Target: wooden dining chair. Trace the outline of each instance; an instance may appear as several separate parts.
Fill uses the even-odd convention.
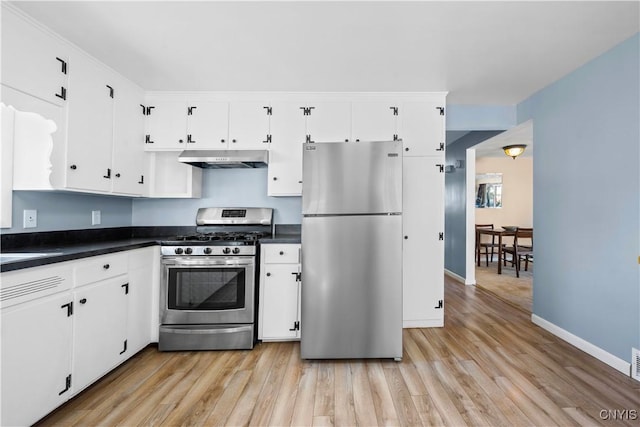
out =
[[[507,254],[511,257],[510,261],[512,266],[515,266],[516,272],[516,276],[518,279],[522,260],[525,260],[525,271],[528,271],[528,263],[533,261],[533,228],[518,227],[516,230],[512,246],[507,246],[502,249],[502,260],[500,260],[505,267],[507,264]]]
[[[486,236],[487,240],[479,242],[476,247],[477,256],[478,264],[480,261],[482,253],[485,255],[486,262],[486,266],[490,265],[489,264],[489,249],[491,249],[491,258],[492,262],[495,251],[499,245],[496,241],[496,236],[490,236]],[[477,241],[483,237],[477,232],[480,229],[489,229],[494,230],[494,224],[475,224],[476,233],[476,237]],[[491,237],[491,241],[487,239]],[[484,251],[481,250],[484,249]]]

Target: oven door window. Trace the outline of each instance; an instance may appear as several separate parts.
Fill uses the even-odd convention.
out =
[[[245,307],[245,276],[246,272],[245,268],[223,267],[181,268],[169,268],[168,287],[168,308],[175,310],[220,310],[241,309]]]

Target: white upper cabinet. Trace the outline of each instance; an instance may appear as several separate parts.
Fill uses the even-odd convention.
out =
[[[352,107],[352,141],[388,141],[397,139],[397,126],[399,110],[399,103],[391,101],[385,102],[376,101],[366,102],[353,102]]]
[[[147,122],[147,131],[145,149],[149,150],[166,149],[182,150],[186,149],[187,125],[187,104],[186,99],[148,99],[146,107],[147,114],[146,118]]]
[[[112,175],[112,193],[127,195],[146,195],[149,180],[148,173],[148,160],[144,148],[144,117],[140,106],[145,98],[143,90],[123,78],[118,76],[115,81],[116,92],[115,97],[113,150]]]
[[[13,9],[3,7],[1,15],[2,38],[1,42],[2,60],[1,80],[4,85],[57,105],[63,105],[66,100],[69,52],[69,47],[59,40],[27,21]]]
[[[228,103],[224,102],[200,101],[189,101],[186,109],[187,127],[186,145],[185,149],[225,149],[228,144],[228,131],[229,109]]]
[[[73,73],[70,78],[68,98],[67,169],[67,188],[80,189],[108,192],[111,190],[112,170],[111,166],[112,160],[114,100],[115,92],[113,75],[109,73],[107,69],[82,54],[77,54],[72,57]]]
[[[229,110],[229,149],[265,150],[269,148],[269,142],[271,141],[270,130],[270,116],[272,109],[268,102],[235,101],[230,103]]]
[[[351,102],[339,101],[333,102],[327,101],[325,102],[311,102],[306,105],[307,110],[306,119],[306,131],[309,138],[309,142],[343,142],[351,139]]]
[[[268,183],[268,196],[293,196],[300,195],[302,190],[302,144],[306,141],[307,130],[305,124],[307,117],[299,102],[279,102],[272,103],[271,130],[272,137],[269,150]]]
[[[432,99],[421,101],[404,102],[400,108],[399,117],[399,136],[403,141],[406,156],[444,156],[445,144],[445,100],[434,97]]]

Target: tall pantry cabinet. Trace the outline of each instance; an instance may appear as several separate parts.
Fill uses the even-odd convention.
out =
[[[403,328],[444,326],[444,192],[445,128],[445,94],[427,94],[423,100],[401,103],[399,114],[399,136],[403,141],[404,151],[403,168]]]

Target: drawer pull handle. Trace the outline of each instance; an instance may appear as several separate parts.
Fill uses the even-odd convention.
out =
[[[103,269],[107,270],[111,267],[110,266],[109,264],[105,264],[104,266],[103,264]]]
[[[285,254],[283,253],[285,252],[281,251],[279,253],[281,256]]]
[[[271,273],[267,272],[266,275],[268,277],[272,276],[271,275]]]
[[[86,304],[87,300],[86,298],[83,298],[79,300],[79,303],[82,304]]]

